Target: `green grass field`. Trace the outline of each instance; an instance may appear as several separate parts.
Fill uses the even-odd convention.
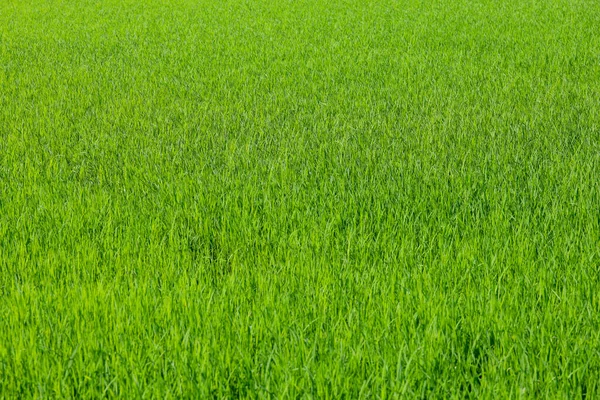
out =
[[[0,398],[184,398],[600,398],[600,3],[595,0],[430,0],[147,0],[5,0],[0,3]]]

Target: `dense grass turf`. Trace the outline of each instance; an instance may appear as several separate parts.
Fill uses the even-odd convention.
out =
[[[251,0],[100,1],[7,0],[0,2],[0,397],[26,396],[61,397],[344,397],[599,397],[600,393],[600,5],[596,0],[503,1],[323,0],[283,1]]]

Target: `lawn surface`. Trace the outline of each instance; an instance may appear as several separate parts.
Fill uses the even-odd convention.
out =
[[[464,398],[598,398],[600,394],[600,2],[593,0],[430,0],[220,0],[5,0],[0,3],[0,397],[164,398],[249,397],[299,398]]]

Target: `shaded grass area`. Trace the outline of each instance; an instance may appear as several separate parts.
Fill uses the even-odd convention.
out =
[[[432,1],[321,1],[271,2],[255,0],[144,2],[11,0],[0,4],[0,394],[10,397],[418,397],[598,397],[600,365],[600,5],[592,1]]]

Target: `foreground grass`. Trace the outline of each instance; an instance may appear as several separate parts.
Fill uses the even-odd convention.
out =
[[[106,1],[11,0],[0,3],[0,397],[16,397],[389,397],[600,397],[600,2],[575,0],[529,1],[324,1]]]

